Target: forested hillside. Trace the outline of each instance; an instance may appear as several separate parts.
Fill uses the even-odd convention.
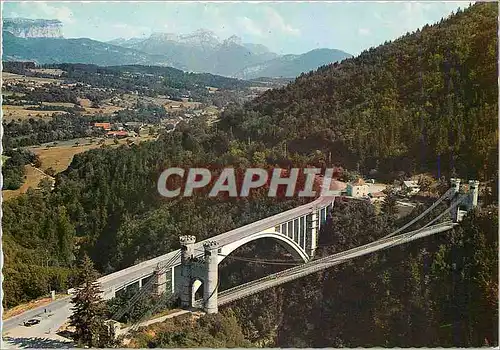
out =
[[[298,199],[284,201],[258,192],[250,199],[160,198],[156,188],[159,173],[167,167],[204,167],[208,165],[239,167],[329,165],[336,162],[351,170],[359,163],[361,171],[376,168],[380,172],[429,170],[438,175],[449,175],[453,169],[463,178],[493,179],[497,169],[497,73],[496,68],[497,6],[481,3],[433,26],[362,53],[359,57],[317,70],[282,89],[270,91],[247,106],[228,108],[220,122],[211,127],[202,117],[188,124],[180,122],[174,132],[162,135],[158,140],[114,149],[105,147],[77,155],[66,172],[57,175],[55,190],[35,190],[3,204],[4,306],[9,307],[48,293],[52,288],[62,292],[69,286],[76,262],[87,252],[101,273],[108,273],[177,248],[179,234],[194,234],[200,240],[300,204]],[[476,346],[498,344],[498,279],[497,192],[492,192],[488,204],[481,198],[482,207],[453,232],[375,254],[243,300],[231,306],[246,338],[254,344],[285,347],[372,346]],[[373,240],[399,225],[386,207],[380,216],[365,202],[336,204],[329,226],[321,234],[322,255]],[[227,258],[222,283],[226,286],[269,272],[271,268],[239,263]],[[193,346],[198,324],[173,339],[170,333],[146,340],[149,346]],[[233,329],[236,338],[224,341],[215,335],[197,338],[200,346],[246,346],[231,318],[223,329]],[[283,259],[272,245],[247,246],[237,253]],[[221,318],[207,320],[208,333]],[[416,208],[411,217],[423,210]]]
[[[313,275],[308,276],[228,305],[237,316],[245,337],[256,344],[281,348],[372,347],[476,347],[498,344],[498,207],[489,207],[468,217],[462,225],[449,233],[433,236],[362,257]],[[319,237],[320,256],[325,256],[371,242],[403,223],[393,221],[390,214],[375,215],[372,205],[364,202],[352,201],[343,203],[339,201]],[[221,270],[221,285],[230,280],[232,285],[274,272],[277,266],[250,264],[233,260]],[[273,257],[269,250],[261,246],[256,257],[266,259]],[[238,250],[233,254],[255,258],[255,251]],[[418,208],[411,216],[415,217],[424,209]],[[444,207],[437,207],[433,216],[442,211]]]
[[[227,111],[225,122],[238,137],[264,141],[269,146],[287,143],[289,151],[307,154],[317,149],[333,153],[333,159],[353,168],[358,162],[362,170],[376,169],[382,171],[401,170],[409,172],[417,170],[431,170],[435,175],[448,174],[453,170],[465,177],[477,177],[482,180],[495,178],[498,169],[497,86],[497,5],[492,3],[479,3],[439,23],[408,34],[392,42],[365,51],[358,57],[320,68],[315,72],[302,75],[292,84],[278,90],[272,90],[251,102],[247,107]]]

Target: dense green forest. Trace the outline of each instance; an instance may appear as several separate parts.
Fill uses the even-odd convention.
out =
[[[403,169],[407,174],[423,170],[449,175],[453,169],[463,178],[494,179],[497,169],[496,4],[477,4],[440,23],[367,51],[356,57],[303,76],[285,88],[268,92],[245,107],[229,107],[216,127],[210,127],[203,118],[179,124],[175,131],[154,141],[112,149],[105,147],[76,155],[68,169],[56,177],[55,191],[34,190],[3,204],[4,308],[47,294],[52,288],[63,292],[71,283],[75,264],[87,252],[101,273],[108,273],[178,248],[178,235],[193,234],[200,240],[298,205],[300,199],[283,200],[256,193],[251,200],[196,197],[168,200],[157,195],[156,182],[161,171],[170,166],[195,167],[211,165],[220,167],[332,165],[337,164],[366,171],[374,168],[381,174]],[[196,326],[175,337],[166,331],[139,343],[144,346],[247,346],[232,322],[235,317],[248,341],[254,344],[289,347],[314,346],[478,346],[498,343],[497,206],[484,206],[452,232],[371,255],[232,304],[230,317],[207,319],[203,332]],[[390,210],[378,216],[366,203],[342,203],[331,213],[330,224],[321,234],[322,254],[368,242],[397,226]],[[244,266],[228,259],[223,276],[232,276],[222,283],[226,286],[269,272],[269,267]],[[255,244],[237,254],[281,256],[277,249]],[[221,340],[212,331],[221,327],[237,338]],[[493,191],[491,203],[497,205],[497,194]]]
[[[433,236],[405,245],[395,247],[347,262],[341,265],[244,299],[227,306],[223,310],[231,309],[237,316],[246,338],[258,346],[288,347],[412,347],[461,346],[466,347],[498,344],[498,208],[493,206],[476,212],[467,218],[460,227],[446,234]],[[320,256],[328,255],[372,241],[402,223],[393,222],[389,214],[376,215],[369,203],[352,202],[337,202],[327,224],[320,234]],[[220,271],[221,285],[231,277],[231,285],[277,271],[275,266],[250,264],[239,261],[232,261]],[[234,255],[255,257],[255,251],[237,250]],[[258,250],[266,260],[276,258],[268,249]],[[410,215],[416,217],[423,207]],[[434,214],[444,209],[437,207]]]
[[[432,26],[427,25],[392,42],[362,52],[358,57],[323,67],[297,78],[295,82],[283,88],[271,90],[251,102],[248,106],[227,110],[225,122],[239,138],[263,141],[269,147],[287,143],[289,151],[305,154],[318,149],[324,152],[332,152],[333,157],[351,169],[359,165],[364,172],[373,169],[385,172],[394,170],[413,171],[431,171],[437,176],[455,171],[463,177],[476,177],[483,180],[495,179],[498,170],[497,85],[497,8],[495,4],[478,4]]]

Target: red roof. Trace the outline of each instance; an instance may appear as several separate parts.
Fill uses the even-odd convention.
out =
[[[111,126],[109,122],[104,122],[100,123],[96,122],[95,124],[94,122],[94,127],[100,127],[106,130],[110,130],[111,128]]]
[[[333,178],[330,182],[330,186],[329,190],[334,191],[340,191],[346,189],[347,185],[347,184],[341,181],[334,179]],[[323,185],[324,177],[323,175],[316,175],[315,177],[315,181],[317,185],[321,186]]]

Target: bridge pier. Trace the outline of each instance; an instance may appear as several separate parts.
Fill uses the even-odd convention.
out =
[[[475,180],[468,181],[469,187],[466,199],[462,203],[461,205],[457,205],[452,209],[451,213],[453,222],[460,222],[467,212],[473,209],[477,206],[478,202],[479,186],[479,181]],[[458,199],[457,195],[460,191],[460,179],[452,178],[451,181],[451,186],[452,190],[450,194],[450,198],[452,201],[451,205],[455,205]],[[465,208],[467,210],[462,210]]]
[[[196,241],[196,237],[188,235],[180,237],[181,251],[181,268],[180,289],[180,295],[181,307],[186,308],[190,308],[192,303],[192,293],[191,278],[192,280],[191,266],[190,262],[194,255],[194,244]]]
[[[455,195],[459,193],[460,189],[460,185],[461,179],[457,178],[451,178],[451,187],[452,191],[451,192],[449,198],[452,199],[456,196]]]
[[[218,243],[214,241],[211,241],[204,244],[205,268],[205,274],[203,299],[204,305],[204,310],[207,314],[216,313],[218,312],[218,303],[217,299],[218,289]]]
[[[159,268],[157,268],[154,273],[154,276],[151,278],[155,278],[155,292],[158,296],[163,294],[166,292],[167,288],[166,281],[167,283],[166,272],[161,272]]]
[[[477,206],[478,202],[479,186],[479,181],[475,180],[470,180],[469,183],[469,193],[468,210],[472,210],[473,209]]]
[[[313,259],[317,246],[318,225],[318,221],[317,210],[314,208],[311,214],[309,214],[306,218],[307,225],[306,230],[306,252],[310,259]]]

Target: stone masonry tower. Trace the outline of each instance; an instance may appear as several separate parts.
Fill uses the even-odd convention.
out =
[[[479,181],[475,180],[470,180],[469,183],[469,199],[467,205],[468,203],[468,210],[471,210],[476,207],[478,203],[479,187]]]
[[[187,308],[191,307],[192,294],[191,279],[192,277],[190,260],[194,257],[194,245],[196,241],[196,237],[188,235],[180,237],[181,253],[181,270],[180,293],[181,307]]]
[[[450,199],[454,198],[457,193],[459,193],[460,189],[460,184],[461,180],[458,178],[451,178],[451,188],[452,190],[450,194]]]
[[[218,312],[218,303],[217,299],[218,289],[218,243],[214,241],[210,241],[204,244],[205,267],[205,271],[206,275],[204,279],[204,294],[203,292],[204,309],[207,314],[216,313]]]

